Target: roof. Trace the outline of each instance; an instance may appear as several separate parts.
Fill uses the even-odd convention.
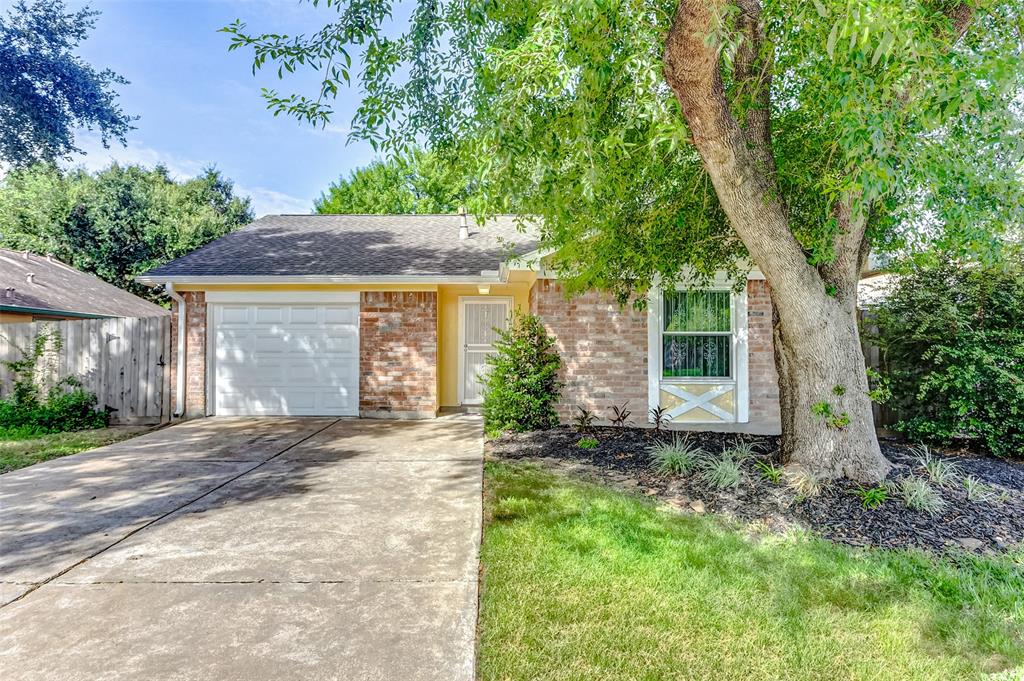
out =
[[[334,215],[275,215],[263,217],[242,229],[228,234],[184,256],[145,273],[142,278],[172,279],[177,277],[244,276],[317,276],[366,278],[403,276],[426,277],[479,276],[482,271],[495,271],[507,258],[537,250],[536,231],[522,232],[517,227],[518,218],[509,215],[497,216],[478,226],[470,217],[470,237],[459,239],[461,215]]]
[[[68,316],[123,317],[149,317],[170,314],[167,310],[133,294],[110,284],[92,275],[80,271],[54,258],[4,249],[0,249],[0,289],[0,306],[8,310],[24,309],[29,312],[44,313],[72,313]]]

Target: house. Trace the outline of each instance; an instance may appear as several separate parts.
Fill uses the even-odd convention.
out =
[[[647,422],[649,409],[660,405],[673,423],[704,428],[763,433],[779,433],[778,392],[772,345],[772,308],[766,284],[759,272],[750,272],[746,287],[737,293],[723,276],[710,290],[677,289],[653,293],[647,310],[624,307],[594,291],[568,300],[559,281],[544,267],[535,231],[518,229],[514,216],[499,216],[478,227],[463,215],[270,215],[138,278],[141,283],[164,287],[174,301],[176,409],[180,415],[335,415],[373,417],[429,418],[445,411],[480,404],[483,396],[477,376],[500,328],[515,308],[536,313],[555,337],[564,365],[564,389],[558,413],[567,421],[578,404],[605,418],[613,404],[628,403],[634,423]]]
[[[0,323],[19,323],[54,320],[123,317],[150,317],[168,315],[169,311],[129,292],[112,285],[92,275],[80,271],[50,256],[42,256],[0,248],[0,284],[4,291],[0,294]]]

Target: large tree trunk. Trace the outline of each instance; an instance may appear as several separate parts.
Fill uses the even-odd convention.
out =
[[[779,376],[783,459],[789,467],[798,467],[822,478],[846,477],[863,482],[877,482],[885,477],[891,466],[881,453],[875,433],[871,401],[859,338],[856,317],[831,297],[821,293],[816,300],[807,300],[802,314],[784,317],[777,314],[774,321],[775,360]]]
[[[844,231],[836,238],[836,260],[820,270],[808,264],[804,251],[790,230],[787,212],[775,183],[768,118],[770,75],[760,44],[764,34],[757,0],[738,0],[743,14],[739,24],[750,47],[737,56],[737,78],[748,78],[747,86],[761,98],[760,114],[747,117],[743,126],[733,118],[722,84],[717,46],[707,40],[724,0],[682,0],[665,44],[665,77],[676,95],[698,151],[726,215],[771,286],[775,315],[776,362],[780,381],[784,454],[786,461],[822,478],[845,476],[865,483],[881,480],[891,467],[880,451],[875,434],[864,363],[856,323],[856,286],[864,251],[865,219],[852,215],[847,202],[837,206],[836,215]]]

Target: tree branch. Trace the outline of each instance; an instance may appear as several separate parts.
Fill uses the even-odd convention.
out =
[[[713,183],[722,208],[753,259],[778,291],[789,288],[790,295],[779,297],[788,301],[799,301],[801,293],[821,289],[821,279],[816,269],[808,265],[803,249],[789,228],[789,221],[773,176],[762,159],[770,153],[770,110],[766,108],[748,120],[748,129],[757,139],[756,145],[732,116],[724,88],[720,66],[720,44],[708,38],[716,28],[722,8],[728,0],[681,0],[665,42],[663,61],[666,80],[676,95],[696,148]],[[761,84],[759,95],[767,102],[767,77],[752,66],[760,60],[752,52],[749,59],[745,54],[739,69]],[[757,0],[746,0],[752,10],[744,20],[757,36],[761,5]]]
[[[742,127],[751,145],[756,151],[766,170],[774,176],[775,164],[771,146],[771,96],[772,62],[771,54],[766,52],[764,25],[761,16],[761,6],[759,0],[736,0],[740,11],[738,26],[742,39],[734,59],[734,72],[738,95],[747,99]]]

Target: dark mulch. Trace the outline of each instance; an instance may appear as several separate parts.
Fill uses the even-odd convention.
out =
[[[697,476],[661,476],[652,470],[649,449],[656,438],[668,439],[671,435],[646,429],[620,428],[594,428],[593,434],[600,444],[592,451],[578,448],[579,435],[568,427],[523,434],[507,434],[488,443],[491,456],[507,459],[535,459],[567,469],[579,469],[615,485],[654,497],[681,509],[725,513],[744,520],[760,522],[775,530],[799,525],[829,539],[851,545],[890,548],[917,547],[936,551],[952,547],[973,551],[1002,550],[1024,543],[1024,463],[964,454],[943,454],[966,473],[1002,491],[1004,500],[969,501],[963,486],[933,487],[947,502],[944,510],[934,516],[907,508],[902,499],[893,495],[879,508],[867,511],[853,492],[858,486],[846,480],[824,484],[820,496],[800,499],[786,485],[769,483],[760,476],[754,460],[743,462],[744,478],[739,487],[723,491],[712,488]],[[689,434],[690,440],[709,453],[718,453],[733,445],[739,436],[758,444],[761,460],[778,462],[778,438],[704,432]],[[884,439],[881,447],[894,466],[890,479],[924,474],[910,446]]]

